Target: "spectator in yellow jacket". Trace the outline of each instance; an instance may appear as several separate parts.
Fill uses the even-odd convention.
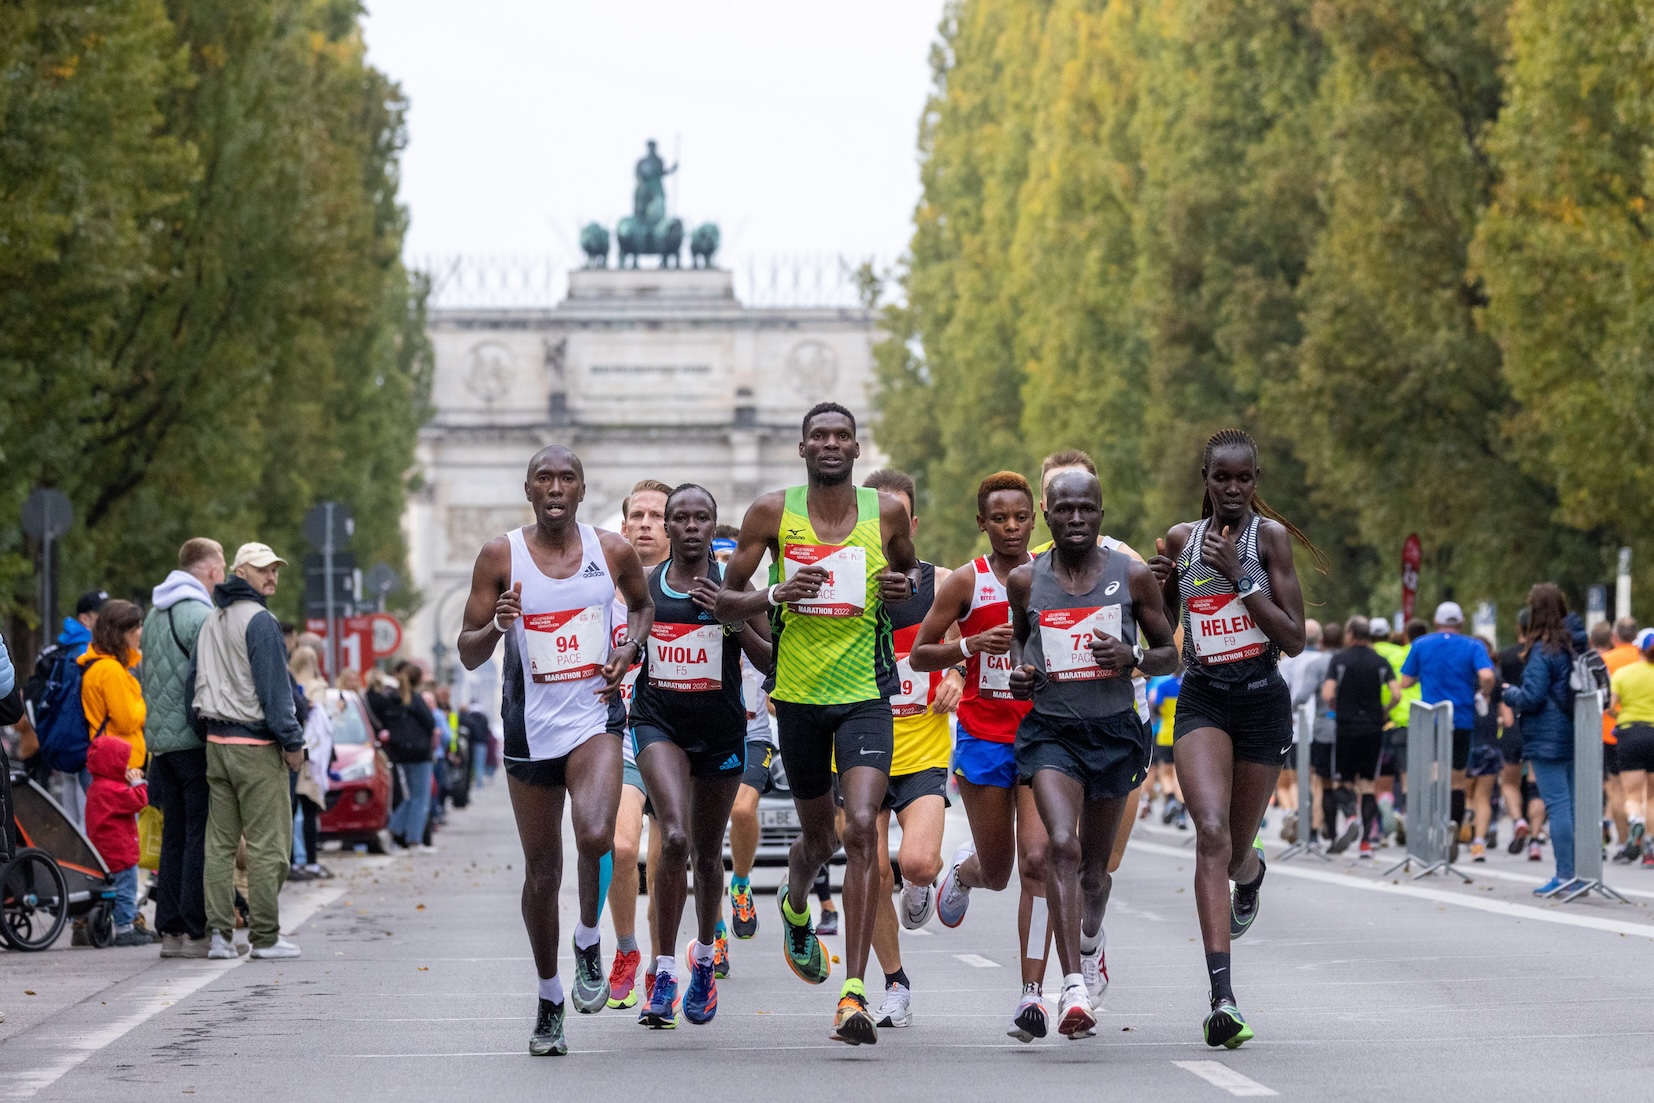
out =
[[[140,684],[134,672],[140,661],[139,641],[141,636],[142,614],[135,604],[117,599],[106,602],[100,610],[90,646],[77,660],[82,668],[82,703],[91,737],[113,735],[132,745],[129,767],[143,770],[148,754],[143,733],[147,712]]]

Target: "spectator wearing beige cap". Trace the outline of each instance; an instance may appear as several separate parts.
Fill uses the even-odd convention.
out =
[[[192,699],[206,742],[209,801],[204,866],[206,916],[212,939],[209,958],[235,958],[234,874],[239,840],[246,839],[250,950],[254,958],[296,958],[300,948],[280,937],[278,895],[290,867],[292,832],[289,773],[303,766],[303,730],[297,720],[281,626],[266,606],[286,562],[264,543],[247,543],[237,550],[228,579],[213,588],[214,610],[203,623],[194,650]]]

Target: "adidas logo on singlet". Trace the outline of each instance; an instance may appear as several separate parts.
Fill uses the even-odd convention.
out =
[[[588,561],[582,572],[580,577],[585,578],[595,578],[602,577],[604,571],[594,562]]]

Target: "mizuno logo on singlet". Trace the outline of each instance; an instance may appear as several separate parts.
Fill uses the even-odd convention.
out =
[[[803,535],[803,530],[801,526],[797,528],[787,528],[787,539],[801,539]]]
[[[585,578],[591,578],[602,577],[604,571],[594,562],[588,561],[582,572],[580,577]]]

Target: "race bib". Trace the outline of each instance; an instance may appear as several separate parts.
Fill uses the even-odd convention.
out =
[[[822,566],[828,573],[828,579],[817,597],[809,600],[789,603],[789,609],[796,614],[842,617],[859,617],[866,607],[867,567],[866,549],[859,546],[787,544],[783,556],[784,579],[791,580],[803,566]]]
[[[683,692],[705,692],[719,690],[722,686],[724,631],[720,624],[702,625],[658,622],[653,623],[648,641],[650,682],[654,688]]]
[[[1117,676],[1119,672],[1099,667],[1091,651],[1091,645],[1096,636],[1105,635],[1121,638],[1121,608],[1118,603],[1102,607],[1088,608],[1042,610],[1039,616],[1042,648],[1048,677],[1052,682],[1069,682],[1091,680]]]
[[[1013,669],[1010,654],[997,655],[983,652],[974,656],[978,661],[978,694],[982,699],[1014,700],[1010,688],[1010,675]]]
[[[596,674],[607,659],[608,645],[605,612],[603,606],[593,606],[583,609],[549,613],[526,614],[522,617],[531,679],[535,683],[581,680]]]
[[[890,700],[892,713],[895,718],[904,718],[922,715],[929,707],[933,674],[915,672],[910,663],[910,652],[917,635],[918,625],[913,625],[894,634],[893,640],[899,683],[899,690]]]
[[[1239,597],[1233,594],[1186,597],[1195,654],[1203,664],[1214,665],[1235,662],[1263,654],[1268,646],[1268,638],[1257,625]]]

